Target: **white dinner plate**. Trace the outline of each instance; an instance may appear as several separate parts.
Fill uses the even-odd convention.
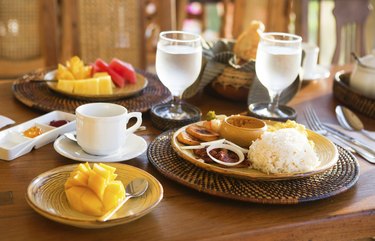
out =
[[[303,80],[306,81],[322,79],[328,78],[330,76],[330,72],[329,69],[323,66],[319,65],[317,65],[313,72],[309,73],[304,73],[303,76]]]
[[[75,142],[69,139],[63,135],[58,138],[54,143],[54,147],[57,152],[63,156],[77,161],[88,162],[117,162],[129,160],[138,156],[142,154],[147,148],[147,144],[145,140],[141,137],[134,134],[130,134],[124,146],[118,152],[114,154],[101,156],[89,154],[83,151],[81,147]]]

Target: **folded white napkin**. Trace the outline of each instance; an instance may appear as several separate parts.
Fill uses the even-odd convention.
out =
[[[0,115],[0,129],[8,125],[14,124],[16,122],[11,119],[7,117]]]
[[[334,124],[327,123],[327,125],[328,125],[348,135],[349,136],[354,138],[358,140],[367,145],[375,150],[375,141],[372,140],[363,134],[359,131],[350,131],[345,129],[338,125]],[[333,141],[337,141],[337,139],[327,136]],[[339,143],[337,144],[342,144],[340,143]]]

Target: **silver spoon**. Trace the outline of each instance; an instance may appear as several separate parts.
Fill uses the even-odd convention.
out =
[[[348,130],[355,131],[359,131],[364,135],[370,139],[374,141],[375,141],[375,133],[365,130],[362,122],[358,117],[357,115],[347,108],[342,106],[338,105],[335,110],[337,119],[341,126],[346,129]]]
[[[105,222],[111,218],[130,198],[133,198],[138,197],[144,194],[148,187],[148,182],[146,179],[142,178],[138,178],[133,180],[126,186],[125,191],[126,192],[125,197],[116,207],[109,211],[105,214],[97,219],[97,221],[101,222]]]
[[[64,136],[68,138],[70,140],[74,142],[77,142],[76,133],[74,132],[67,132],[69,133],[65,133]]]

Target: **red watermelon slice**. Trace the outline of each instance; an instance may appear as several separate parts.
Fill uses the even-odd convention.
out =
[[[117,87],[122,88],[125,86],[125,79],[114,70],[109,67],[107,63],[103,60],[99,58],[95,61],[96,69],[100,71],[98,72],[107,72],[111,77],[112,81]]]
[[[127,63],[115,58],[113,58],[110,63],[109,66],[109,68],[117,72],[120,76],[124,78],[127,83],[135,84],[136,82],[136,75],[135,71],[133,67],[130,63]]]

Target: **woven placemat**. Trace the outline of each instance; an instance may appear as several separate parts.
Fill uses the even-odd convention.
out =
[[[21,102],[29,107],[48,112],[49,111],[58,110],[73,113],[77,107],[83,104],[89,103],[91,101],[73,99],[52,91],[45,82],[34,82],[29,80],[41,80],[46,72],[48,70],[38,70],[36,71],[25,75],[14,82],[12,88],[14,96]],[[143,91],[136,95],[126,98],[110,101],[111,103],[115,103],[126,107],[131,112],[137,111],[138,112],[147,112],[155,103],[165,103],[171,100],[171,95],[167,88],[159,81],[156,75],[143,71],[137,69],[137,72],[145,76],[148,80],[148,85]]]
[[[349,85],[350,79],[350,72],[340,71],[335,74],[333,89],[333,93],[336,98],[343,103],[348,107],[372,118],[375,118],[375,100],[362,95],[351,89]]]
[[[147,153],[149,161],[165,176],[184,185],[202,192],[221,197],[249,202],[275,204],[293,204],[317,200],[330,197],[346,191],[356,183],[359,177],[359,165],[355,157],[350,153],[344,149],[338,146],[339,154],[339,159],[336,165],[323,173],[305,178],[279,181],[254,181],[235,178],[204,170],[181,158],[175,153],[171,146],[171,138],[174,131],[170,130],[165,132],[160,135],[149,145]]]

